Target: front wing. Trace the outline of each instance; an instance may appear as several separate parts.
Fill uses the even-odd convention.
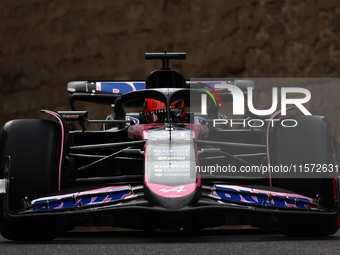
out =
[[[220,184],[215,184],[211,185],[202,185],[201,196],[195,204],[191,206],[185,206],[179,209],[173,210],[158,206],[152,206],[144,196],[144,188],[142,185],[136,186],[127,185],[119,186],[112,186],[84,191],[76,192],[60,195],[48,196],[30,201],[23,199],[24,208],[18,212],[12,212],[8,210],[8,206],[5,206],[6,217],[12,220],[21,218],[32,217],[59,217],[86,216],[126,212],[168,214],[193,214],[203,212],[215,213],[215,212],[249,214],[257,214],[271,216],[300,216],[305,215],[321,217],[335,217],[339,215],[339,205],[338,201],[331,210],[321,207],[318,198],[311,198],[297,194],[280,192],[232,185]],[[6,204],[6,194],[4,203]]]

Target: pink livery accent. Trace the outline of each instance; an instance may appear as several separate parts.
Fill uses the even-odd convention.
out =
[[[201,176],[198,172],[197,175],[197,181],[196,185],[197,187],[201,187],[202,182],[201,177]]]
[[[186,196],[195,191],[195,190],[198,185],[195,183],[183,185],[175,186],[169,186],[157,184],[149,183],[148,187],[149,187],[152,192],[158,195],[163,197],[176,198]]]
[[[126,82],[126,84],[130,85],[132,89],[132,91],[136,91],[137,90],[133,82]]]
[[[171,189],[172,189],[180,187],[180,188],[175,190],[177,191],[175,192],[183,194],[181,193],[185,191],[181,188],[182,186],[189,190],[189,192],[184,195],[179,196],[179,197],[187,195],[194,191],[196,188],[197,187],[201,187],[202,182],[201,181],[201,177],[199,173],[197,173],[197,182],[195,183],[187,184],[183,185],[175,186],[168,186],[159,184],[149,183],[147,173],[146,174],[145,172],[143,181],[145,187],[149,187],[150,189],[150,190],[159,195],[164,196],[164,194],[169,192],[171,192],[167,190],[167,191],[161,189]],[[162,190],[161,194],[158,193],[160,192],[157,192],[158,187],[160,191],[161,190]]]
[[[64,128],[62,121],[58,115],[51,111],[45,110],[43,111],[53,116],[59,121],[61,128],[61,142],[60,157],[59,162],[58,185],[58,191],[60,191],[61,181],[61,177],[62,159],[63,157],[65,133]]]
[[[119,89],[113,89],[113,93],[119,93]]]
[[[128,132],[128,136],[130,139],[134,139],[136,138],[139,140],[147,140],[148,138],[148,129],[155,127],[161,127],[165,125],[156,125],[148,124],[144,124],[142,125],[133,125],[129,127]]]
[[[131,192],[128,194],[123,195],[121,199],[123,199],[131,195]],[[120,202],[120,203],[117,204],[120,205],[124,202]]]
[[[240,195],[241,200],[242,202],[246,202],[251,203],[245,199],[244,199],[242,195]]]
[[[289,193],[278,192],[265,190],[248,188],[246,187],[231,185],[218,185],[222,187],[222,186],[240,191],[247,191],[255,193],[261,193],[270,194],[276,196],[286,196],[290,197],[293,196],[297,198],[303,198],[308,200],[311,202],[313,202],[313,199],[302,195],[297,194]]]
[[[144,183],[144,186],[147,187],[148,187],[148,180],[147,173],[145,173],[144,176],[144,181],[143,179]]]
[[[54,209],[59,209],[63,207],[64,203],[62,201],[61,204],[57,207]],[[33,208],[32,207],[32,209],[33,209]]]
[[[123,191],[129,189],[129,186],[109,186],[111,187],[107,187],[96,189],[80,192],[66,194],[64,195],[60,195],[45,197],[41,198],[31,201],[32,205],[33,204],[37,201],[43,200],[58,199],[66,198],[72,196],[77,196],[91,194],[100,195],[101,192],[106,192],[113,191],[117,190],[117,191],[121,189]],[[82,199],[77,199],[77,203],[80,203],[78,202]],[[98,197],[94,197],[95,199]]]
[[[112,186],[101,188],[96,189],[82,192],[78,193],[78,195],[95,194],[101,195],[100,194],[100,192],[104,192],[111,191],[119,189],[127,189],[130,187],[126,185],[127,186]]]
[[[286,201],[284,202],[287,207],[295,208],[297,207],[293,204],[288,204]],[[304,206],[307,207],[307,205]]]
[[[110,202],[112,198],[108,197],[110,196],[105,196],[107,197],[100,203],[103,203]]]

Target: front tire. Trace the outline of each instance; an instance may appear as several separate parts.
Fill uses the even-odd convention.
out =
[[[1,163],[4,164],[4,156],[9,156],[11,161],[8,177],[10,181],[7,197],[7,201],[4,196],[0,196],[0,206],[2,213],[0,213],[0,232],[3,237],[10,240],[29,241],[51,240],[56,238],[58,233],[58,225],[56,219],[22,220],[8,220],[5,216],[5,203],[7,202],[8,208],[11,212],[16,212],[22,208],[22,200],[25,196],[30,200],[46,195],[57,190],[57,171],[59,163],[60,152],[59,148],[61,136],[60,127],[56,122],[46,120],[28,119],[22,120],[14,120],[6,123],[1,132],[0,137]],[[2,179],[4,174],[1,170]]]
[[[274,126],[272,149],[272,161],[274,166],[278,166],[282,164],[284,166],[302,166],[314,164],[328,165],[332,164],[334,167],[334,155],[337,151],[336,144],[336,138],[333,124],[329,120],[322,116],[298,116],[293,119],[298,123],[296,127],[284,127],[278,124]],[[331,211],[337,210],[338,190],[338,180],[337,175],[330,176],[329,173],[314,173],[309,172],[304,174],[301,178],[293,178],[289,179],[279,174],[275,173],[274,178],[274,186],[282,188],[313,198],[321,197],[321,205],[325,208]],[[299,236],[327,236],[336,233],[339,228],[339,217],[329,218],[301,217],[279,217],[278,219],[281,232],[286,236],[292,237]]]

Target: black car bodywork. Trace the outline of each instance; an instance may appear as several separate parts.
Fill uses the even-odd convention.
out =
[[[1,132],[1,160],[3,168],[0,173],[1,203],[3,213],[0,218],[0,232],[6,238],[16,240],[54,239],[62,229],[66,229],[79,225],[101,225],[150,230],[188,230],[232,224],[249,224],[262,227],[274,223],[287,236],[304,235],[323,236],[335,233],[339,227],[338,177],[335,171],[325,173],[319,178],[283,178],[279,174],[273,175],[239,172],[240,166],[284,165],[319,164],[336,166],[337,152],[334,125],[323,116],[303,116],[295,117],[301,124],[289,133],[279,125],[256,128],[226,129],[222,127],[213,127],[212,120],[224,118],[212,98],[208,98],[209,114],[204,116],[197,112],[188,110],[186,123],[176,123],[171,112],[170,103],[183,98],[187,105],[193,105],[195,100],[199,101],[204,91],[194,89],[203,85],[186,82],[182,74],[169,68],[169,59],[184,59],[185,53],[146,53],[146,59],[162,59],[162,69],[150,73],[145,82],[145,88],[126,93],[111,93],[99,91],[98,86],[102,83],[93,81],[69,83],[71,111],[54,112],[42,110],[56,118],[56,122],[44,120],[16,120],[6,123]],[[141,112],[126,112],[127,108],[133,109],[141,106],[146,97],[163,102],[166,106],[166,123],[148,124]],[[87,111],[77,111],[74,106],[77,101],[90,102],[112,106],[114,110],[106,120],[89,120]],[[217,92],[223,102],[233,100],[230,91],[225,90]],[[101,123],[102,127],[97,130],[87,130],[88,123]],[[278,118],[279,113],[268,117],[248,115],[248,119]],[[211,174],[219,166],[226,166],[223,172]],[[233,173],[229,168],[238,169]],[[139,87],[144,82],[137,82]]]

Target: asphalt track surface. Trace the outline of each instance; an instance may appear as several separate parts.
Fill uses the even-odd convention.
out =
[[[275,229],[265,230],[247,228],[249,229],[216,229],[185,233],[152,233],[140,231],[78,232],[70,232],[65,234],[53,241],[47,242],[13,242],[0,238],[0,254],[91,254],[196,254],[293,254],[340,254],[340,231],[332,236],[324,238],[287,238],[282,235]]]

